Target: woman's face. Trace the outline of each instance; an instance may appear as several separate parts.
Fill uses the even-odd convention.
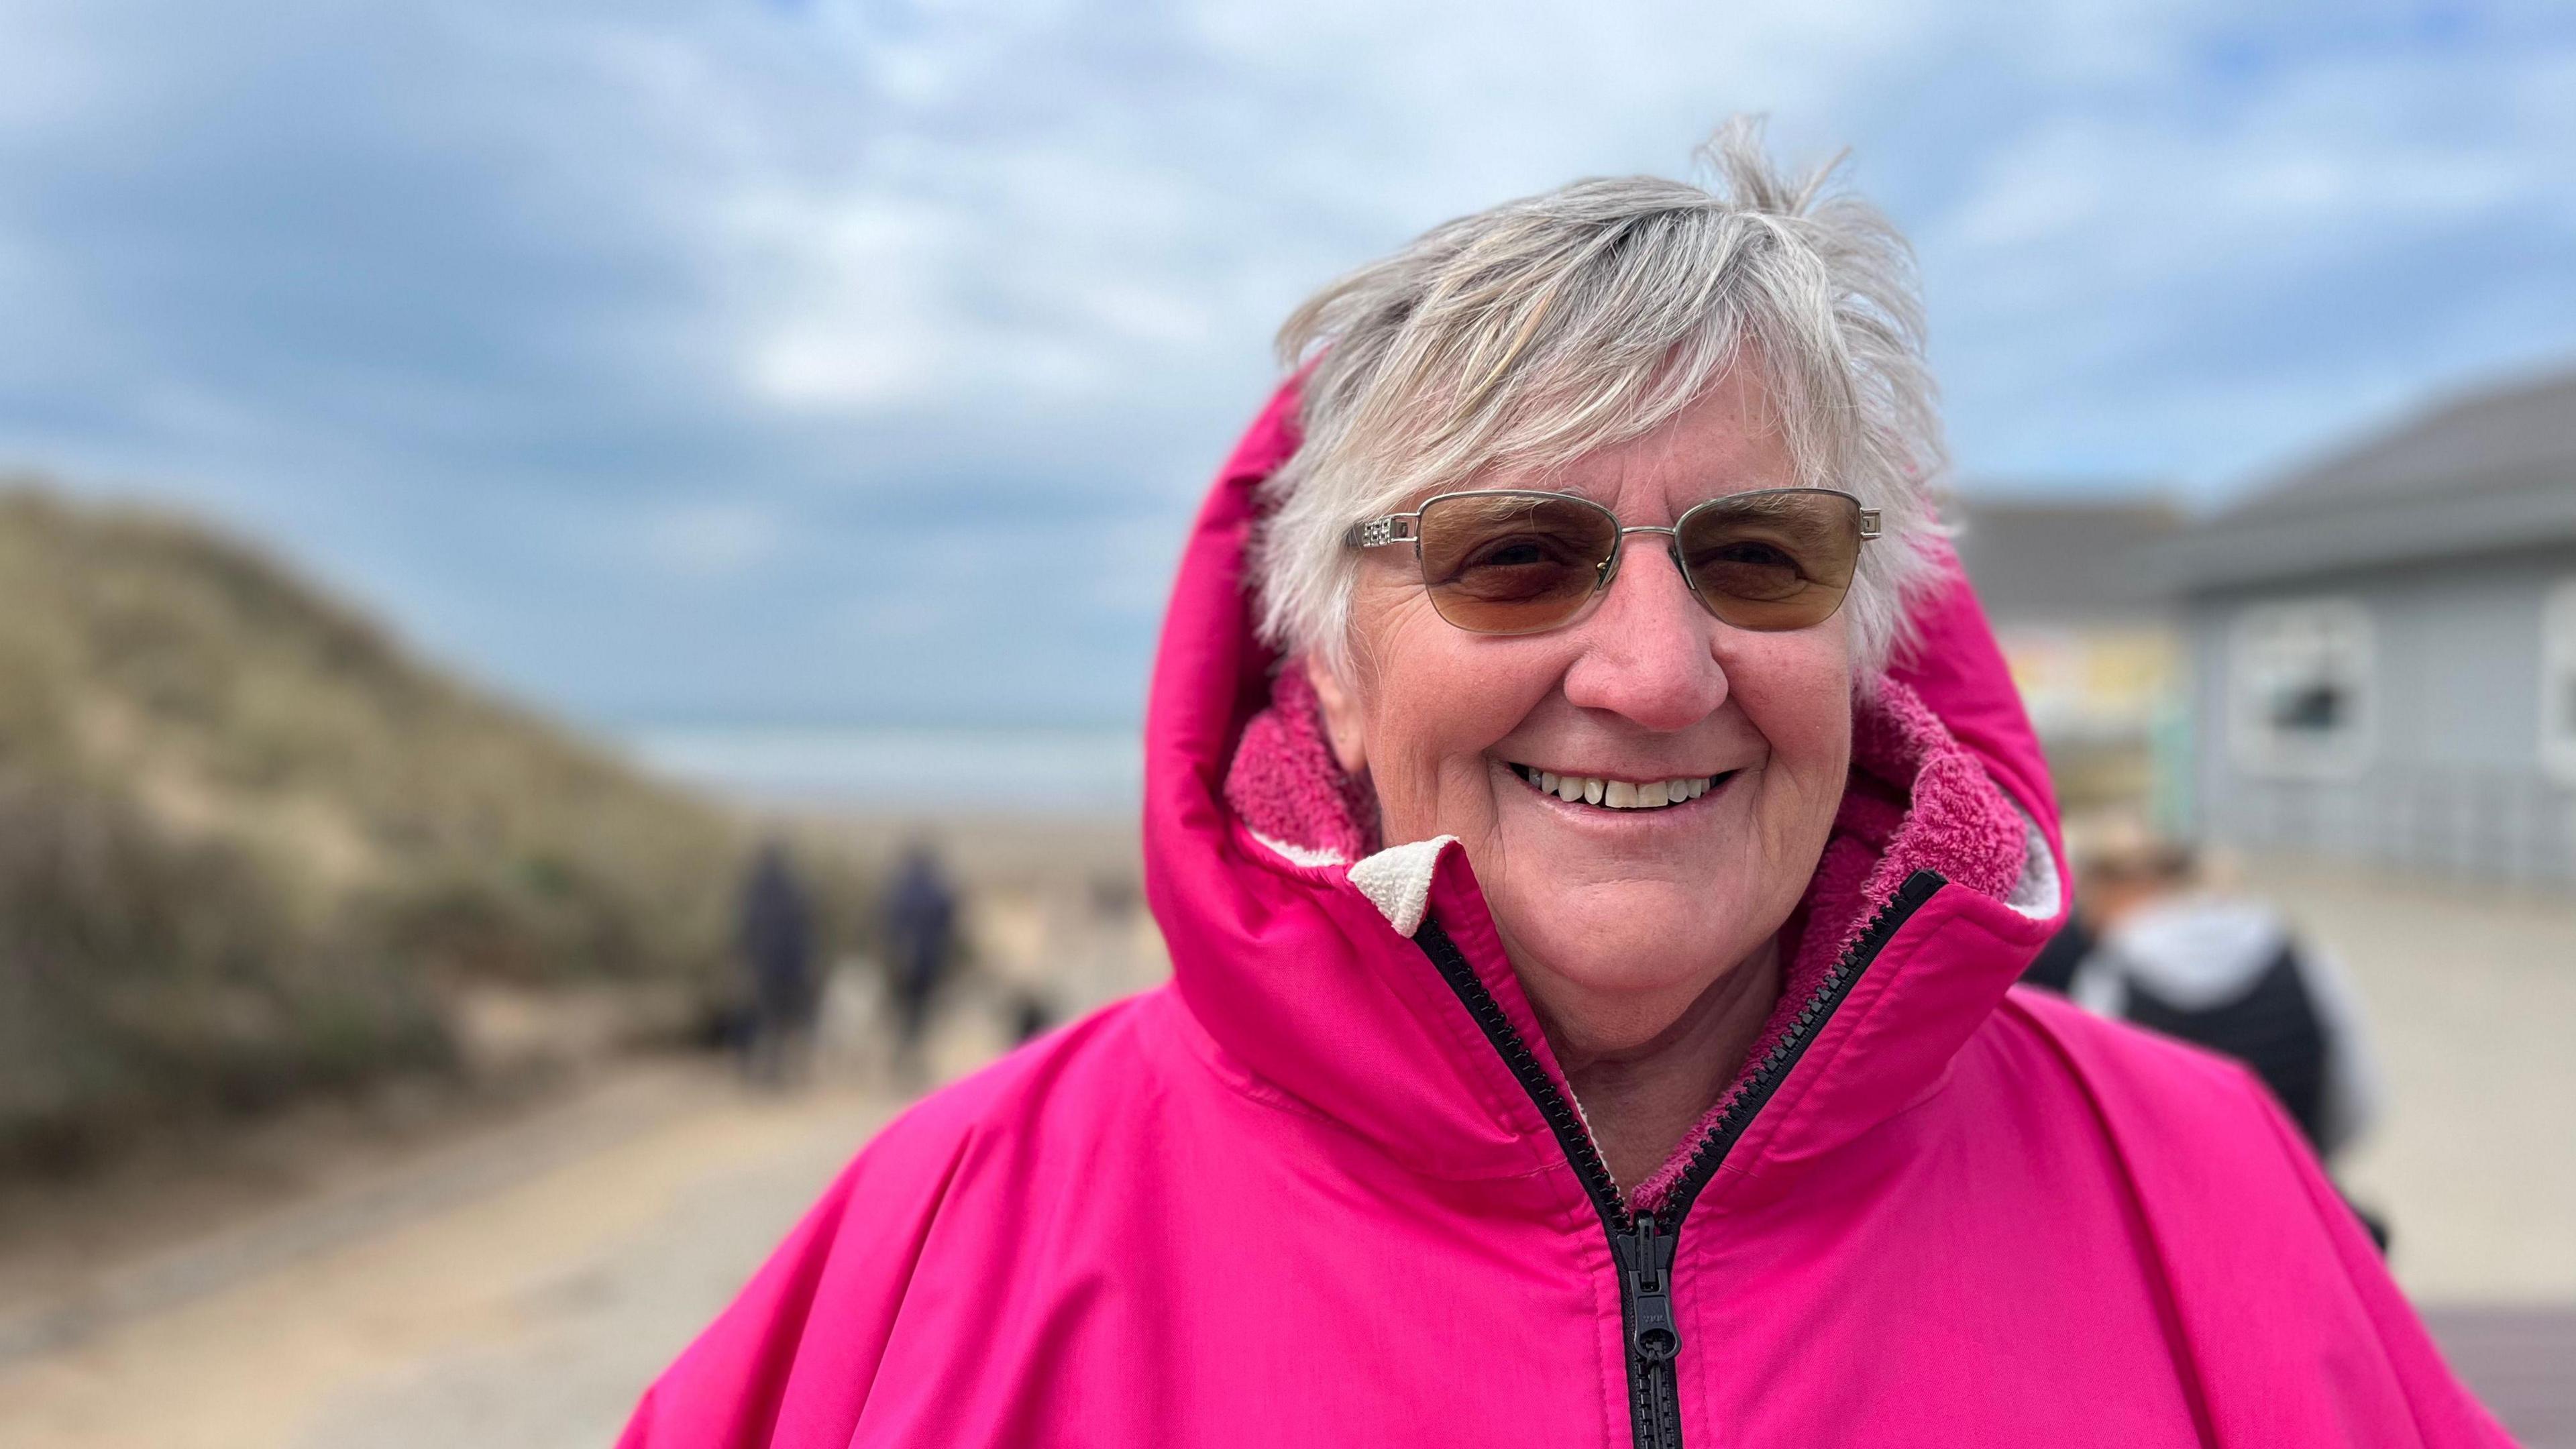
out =
[[[1844,790],[1850,743],[1851,660],[1844,614],[1798,632],[1756,633],[1721,624],[1692,597],[1656,535],[1635,535],[1606,597],[1578,623],[1544,634],[1500,638],[1457,630],[1434,612],[1409,549],[1372,550],[1355,586],[1351,678],[1339,679],[1310,663],[1341,764],[1370,773],[1389,844],[1451,834],[1463,841],[1517,972],[1562,1045],[1590,1055],[1643,1046],[1673,1024],[1690,1004],[1767,942],[1803,895]],[[1704,399],[1656,431],[1541,479],[1494,477],[1479,486],[1545,487],[1606,503],[1625,525],[1668,525],[1689,506],[1722,493],[1797,485],[1792,462],[1758,383],[1739,367]],[[1537,772],[1635,784],[1715,780],[1702,796],[1659,808],[1616,809],[1544,793],[1526,777]]]

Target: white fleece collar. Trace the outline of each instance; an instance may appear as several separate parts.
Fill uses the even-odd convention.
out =
[[[1408,938],[1417,932],[1427,912],[1429,888],[1442,850],[1458,838],[1450,834],[1426,840],[1387,848],[1369,856],[1350,867],[1347,878],[1377,906],[1393,928]]]

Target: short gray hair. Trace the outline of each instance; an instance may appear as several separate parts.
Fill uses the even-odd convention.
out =
[[[1304,368],[1301,446],[1269,482],[1253,565],[1262,634],[1272,645],[1344,668],[1355,557],[1342,543],[1347,526],[1496,469],[1544,471],[1651,431],[1693,403],[1741,357],[1758,361],[1803,484],[1841,488],[1880,512],[1885,538],[1867,549],[1848,601],[1859,682],[1872,681],[1903,637],[1907,596],[1930,572],[1931,484],[1944,462],[1910,248],[1875,207],[1830,185],[1836,162],[1793,182],[1769,164],[1756,120],[1736,118],[1701,150],[1710,186],[1643,176],[1587,180],[1452,221],[1322,289],[1293,312],[1278,336],[1284,364]]]

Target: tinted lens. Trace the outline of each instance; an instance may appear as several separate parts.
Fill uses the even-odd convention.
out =
[[[1580,611],[1599,585],[1602,565],[1611,557],[1619,537],[1617,519],[1605,510],[1577,499],[1535,494],[1484,492],[1439,497],[1426,504],[1420,518],[1420,554],[1426,586],[1436,609],[1452,625],[1475,632],[1502,634],[1534,632],[1561,625]]]
[[[1677,529],[1676,546],[1686,577],[1702,601],[1725,623],[1748,630],[1777,631],[1808,627],[1832,616],[1848,593],[1862,543],[1858,502],[1838,492],[1802,489],[1752,492],[1713,500],[1687,513]]]

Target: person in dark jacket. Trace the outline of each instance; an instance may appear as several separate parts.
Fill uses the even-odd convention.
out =
[[[752,1008],[744,1042],[745,1072],[753,1081],[766,1085],[781,1085],[800,1073],[815,1006],[811,964],[813,937],[811,910],[782,843],[774,840],[762,845],[744,882],[740,898],[736,943],[750,975]]]
[[[2210,888],[2190,848],[2131,830],[2114,834],[2085,852],[2077,871],[2085,944],[2064,989],[2079,1005],[2233,1057],[2252,1068],[2323,1159],[2331,1160],[2364,1133],[2379,1111],[2381,1092],[2357,1000],[2334,961],[2268,904]]]
[[[929,844],[917,841],[907,852],[887,890],[884,908],[884,935],[888,956],[889,981],[896,1017],[898,1067],[908,1075],[917,1073],[931,1011],[953,956],[957,905],[955,893]]]

